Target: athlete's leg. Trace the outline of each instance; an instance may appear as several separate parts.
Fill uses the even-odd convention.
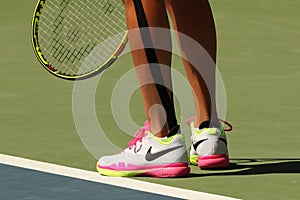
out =
[[[198,52],[193,52],[192,45],[190,44],[185,44],[188,42],[184,38],[179,36],[179,46],[181,47],[182,53],[185,57],[184,62],[185,69],[190,83],[194,93],[195,104],[194,125],[195,127],[199,127],[204,121],[210,121],[219,126],[215,102],[215,72],[216,50],[216,36],[214,22],[210,6],[208,0],[165,0],[169,12],[171,16],[176,30],[190,37],[202,46],[208,53],[211,58],[211,63],[207,64],[211,66],[194,66],[188,61],[186,59],[193,61],[198,58],[199,62],[204,58],[199,57],[200,53]]]
[[[226,135],[224,129],[220,127],[216,109],[215,94],[215,88],[216,34],[212,14],[208,0],[166,0],[167,6],[175,25],[176,30],[192,38],[196,42],[192,42],[185,37],[179,34],[179,41],[183,56],[186,60],[184,62],[185,68],[191,85],[193,89],[195,102],[195,111],[194,122],[191,122],[192,142],[189,159],[191,163],[197,165],[201,168],[206,169],[214,169],[229,166],[229,159]]]
[[[127,24],[129,32],[129,40],[132,51],[132,56],[133,60],[141,87],[140,87],[143,99],[147,119],[150,123],[152,133],[157,136],[162,137],[167,136],[171,128],[177,124],[175,115],[172,91],[159,84],[155,84],[160,77],[155,75],[162,75],[162,78],[166,86],[171,87],[171,82],[170,69],[164,70],[160,70],[157,64],[153,66],[149,67],[151,62],[157,62],[162,65],[167,66],[171,66],[171,53],[167,51],[150,49],[141,49],[143,46],[143,40],[149,41],[149,35],[141,35],[141,31],[137,28],[148,27],[146,26],[153,27],[169,28],[169,23],[166,11],[164,0],[124,0],[126,10]],[[164,32],[162,35],[159,33],[151,31],[151,42],[156,43],[163,42],[171,47],[171,40],[170,33]],[[149,84],[144,84],[145,80],[150,80],[156,81]],[[143,14],[145,14],[146,20],[141,19]]]
[[[101,174],[111,176],[143,176],[166,177],[175,177],[187,175],[191,169],[188,166],[188,158],[183,134],[178,134],[173,131],[169,134],[169,130],[177,126],[171,90],[167,90],[165,86],[171,86],[170,66],[171,58],[171,53],[167,51],[155,50],[155,48],[142,48],[147,43],[153,43],[154,47],[157,42],[167,44],[171,48],[171,44],[170,31],[159,33],[147,30],[133,30],[142,27],[148,27],[146,26],[169,28],[168,20],[165,7],[164,0],[124,0],[126,10],[129,33],[129,39],[134,63],[140,84],[147,118],[143,128],[137,131],[134,137],[130,142],[128,147],[116,155],[104,156],[99,159],[97,165],[97,169]],[[166,65],[166,70],[159,69],[161,65]],[[153,81],[145,85],[145,80],[152,80]],[[167,135],[171,137],[168,138],[159,138]],[[164,84],[160,85],[163,81]]]

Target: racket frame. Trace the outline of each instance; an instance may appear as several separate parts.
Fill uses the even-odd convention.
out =
[[[38,1],[35,8],[32,20],[31,29],[31,39],[33,50],[38,60],[46,70],[57,77],[64,79],[71,80],[86,79],[94,76],[101,73],[102,72],[115,62],[122,52],[128,42],[128,31],[126,31],[119,45],[109,59],[100,66],[93,70],[83,74],[75,75],[70,75],[64,74],[62,73],[50,64],[44,56],[41,50],[39,43],[38,34],[38,30],[39,22],[42,10],[46,1],[47,0],[38,0]]]

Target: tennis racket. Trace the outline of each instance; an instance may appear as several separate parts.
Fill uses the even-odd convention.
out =
[[[122,0],[39,0],[36,6],[32,21],[32,43],[35,54],[40,62],[47,71],[56,76],[67,80],[84,79],[93,76],[102,72],[112,64],[118,58],[128,41],[125,14],[125,9]]]

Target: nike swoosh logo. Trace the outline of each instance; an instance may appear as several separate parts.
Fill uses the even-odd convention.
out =
[[[203,142],[209,139],[207,138],[205,139],[203,139],[194,144],[193,145],[195,151],[199,145]],[[227,141],[225,139],[221,138],[217,139],[225,143],[226,147],[227,145]]]
[[[218,139],[225,143],[226,147],[227,145],[227,141],[225,139],[221,138]]]
[[[209,139],[207,138],[205,139],[199,140],[199,141],[194,144],[193,145],[195,151],[199,145],[203,142]]]
[[[162,156],[164,156],[164,155],[173,151],[182,147],[183,146],[178,146],[163,150],[164,151],[160,151],[155,153],[151,153],[152,145],[147,152],[146,157],[145,157],[147,161],[152,161],[157,159]]]

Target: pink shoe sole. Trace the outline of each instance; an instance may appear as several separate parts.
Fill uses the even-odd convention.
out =
[[[228,154],[219,154],[221,155],[204,156],[199,156],[198,159],[198,166],[202,169],[213,169],[224,168],[228,167],[230,163],[229,160]]]
[[[150,176],[159,178],[176,177],[180,177],[188,175],[190,171],[190,168],[188,167],[180,167],[172,168],[166,167],[168,168],[159,168],[147,170],[147,171],[143,173],[138,175],[139,176]]]
[[[126,166],[125,163],[118,163],[118,165],[114,164],[109,166],[101,166],[98,162],[97,166],[97,170],[98,170],[100,174],[110,176],[120,176],[125,177],[140,176],[144,176],[161,177],[159,178],[168,177],[179,177],[188,175],[190,171],[190,168],[188,167],[188,163],[174,163],[170,164],[154,165],[145,165],[141,166],[128,164]]]

